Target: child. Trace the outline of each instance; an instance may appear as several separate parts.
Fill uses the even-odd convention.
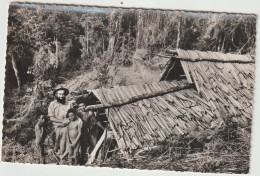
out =
[[[70,146],[69,153],[69,159],[71,164],[78,164],[78,160],[80,144],[80,139],[81,133],[82,123],[81,119],[76,116],[76,111],[73,109],[69,109],[66,116],[70,121],[70,122],[67,128],[68,128],[68,134]],[[73,161],[74,159],[74,163]]]
[[[35,135],[36,139],[35,140],[37,152],[38,158],[37,163],[45,164],[43,163],[45,163],[44,148],[44,143],[46,135],[45,126],[45,117],[44,115],[40,115],[38,121],[38,122],[35,126]]]

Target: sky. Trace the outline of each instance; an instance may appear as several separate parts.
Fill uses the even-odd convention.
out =
[[[38,7],[42,7],[46,9],[52,10],[56,10],[69,11],[79,13],[89,13],[93,12],[97,13],[104,14],[111,12],[114,8],[108,7],[87,6],[74,4],[75,5],[63,4],[56,5],[52,4],[34,3],[28,3],[14,2],[10,4],[14,5],[12,6],[25,7],[35,9]],[[191,18],[195,19],[199,17],[207,18],[209,12],[199,12],[189,11],[185,11],[187,12],[186,15],[187,15]],[[230,14],[226,14],[226,18],[233,18],[234,15],[241,15],[232,13]],[[118,8],[116,9],[122,12],[127,12],[128,9],[126,8]],[[210,12],[211,13],[216,13],[214,12]],[[253,14],[254,16],[256,15],[254,14]]]

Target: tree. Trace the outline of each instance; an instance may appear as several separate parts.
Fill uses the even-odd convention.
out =
[[[28,66],[29,65],[31,64],[32,51],[30,48],[33,46],[24,37],[23,33],[25,33],[25,31],[23,28],[23,21],[25,20],[24,16],[31,15],[25,10],[20,9],[16,10],[10,9],[10,13],[8,21],[8,26],[7,47],[7,58],[6,56],[7,62],[7,67],[9,64],[9,59],[11,60],[10,64],[12,67],[14,71],[14,75],[17,83],[18,90],[19,92],[24,81],[25,83],[26,81],[26,74]]]
[[[105,44],[106,32],[105,27],[102,21],[102,17],[94,13],[89,13],[91,14],[83,14],[80,19],[80,23],[84,31],[84,35],[81,35],[79,40],[82,46],[81,54],[81,58],[82,60],[86,60],[87,63],[91,57],[92,59],[103,54],[106,48],[105,49]]]
[[[108,64],[109,62],[111,64],[113,60],[115,51],[117,50],[120,45],[119,41],[121,29],[121,23],[123,15],[123,13],[114,9],[109,15],[109,21],[108,30],[109,36],[108,47],[106,52],[106,56],[108,60]]]
[[[65,56],[68,56],[68,51],[63,51],[63,49],[69,49],[72,53],[74,49],[79,51],[78,43],[73,41],[78,40],[77,36],[79,35],[80,31],[78,18],[73,14],[67,12],[59,11],[55,11],[51,12],[41,8],[37,8],[31,16],[27,16],[27,18],[23,23],[23,30],[30,34],[26,36],[30,42],[35,44],[35,50],[34,59],[33,65],[29,68],[36,71],[32,72],[35,73],[35,78],[40,79],[47,78],[49,77],[55,79],[53,76],[53,72],[58,73],[61,66],[64,67],[65,61],[74,62],[79,58],[75,57],[71,57],[66,59]],[[68,47],[67,43],[72,43],[70,42],[75,42],[75,48]],[[43,76],[38,74],[44,73]],[[47,70],[41,70],[45,68]]]
[[[255,16],[249,15],[243,15],[221,14],[209,14],[203,19],[196,19],[194,22],[200,32],[200,39],[196,46],[201,45],[199,46],[203,48],[200,50],[208,50],[222,52],[229,52],[244,53],[248,52],[246,47],[250,48],[249,43],[251,44],[251,47],[254,47],[255,29],[251,26],[255,26],[256,23]],[[199,25],[198,26],[199,21],[203,21],[204,25],[204,30],[200,30]]]

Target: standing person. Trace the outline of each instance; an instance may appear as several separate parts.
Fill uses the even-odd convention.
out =
[[[59,149],[59,151],[58,155],[60,155],[60,159],[61,159],[68,153],[69,149],[69,144],[67,131],[66,126],[70,123],[69,119],[66,118],[66,114],[69,109],[73,108],[73,104],[67,101],[66,102],[66,97],[69,93],[69,90],[65,88],[61,87],[59,87],[53,91],[53,96],[55,97],[54,101],[51,102],[48,108],[48,115],[53,124],[54,128],[54,132],[52,137],[54,142],[54,152],[57,153]],[[61,138],[65,138],[62,141]]]
[[[78,164],[79,162],[79,152],[80,144],[81,130],[82,126],[81,123],[82,123],[81,119],[76,116],[76,111],[73,109],[69,109],[66,116],[70,121],[70,122],[67,128],[68,128],[68,134],[70,146],[69,154],[69,158],[70,164]]]
[[[97,119],[98,113],[93,111],[94,110],[85,110],[86,106],[86,103],[84,98],[78,98],[76,102],[78,105],[78,114],[81,118],[83,122],[82,134],[81,143],[81,163],[82,165],[85,161],[85,157],[88,146],[89,148],[90,153],[93,150],[102,134],[105,129],[105,128],[98,118]]]
[[[80,164],[84,164],[86,163],[86,159],[87,149],[90,145],[90,137],[88,125],[88,118],[91,116],[86,112],[84,111],[85,107],[85,100],[83,97],[79,97],[76,102],[78,105],[77,115],[82,119],[83,123],[81,137],[81,153]]]
[[[45,164],[44,146],[44,142],[46,137],[45,122],[45,117],[44,115],[40,115],[38,121],[38,122],[35,126],[35,142],[37,153],[37,163]]]

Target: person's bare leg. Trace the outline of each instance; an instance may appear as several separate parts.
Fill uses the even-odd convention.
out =
[[[64,158],[61,158],[59,164],[60,165],[64,165],[65,161]]]
[[[57,152],[59,148],[59,145],[61,141],[60,142],[61,137],[62,137],[60,133],[60,129],[58,127],[55,132],[56,136],[55,135],[55,140],[54,151]]]
[[[75,148],[73,152],[74,153],[73,156],[75,159],[75,165],[79,164],[79,150],[80,144],[79,141]]]
[[[37,159],[36,163],[39,164],[41,161],[40,162],[41,158],[41,148],[39,143],[36,143],[36,147]]]
[[[83,135],[81,137],[81,142],[80,140],[81,144],[80,147],[81,151],[80,158],[80,163],[81,165],[85,164],[87,149],[90,145],[89,139],[90,141],[89,135],[83,133]]]
[[[60,142],[60,154],[64,154],[64,153],[66,149],[67,141],[69,139],[65,139],[67,138],[67,134],[66,136],[63,132],[63,134],[61,134],[60,140],[59,144]]]
[[[90,149],[91,153],[95,147],[97,143],[97,139],[96,136],[92,135],[91,135],[90,139],[91,137],[90,141],[91,139],[91,149],[90,147],[91,151]]]
[[[60,148],[60,154],[62,158],[63,158],[67,157],[65,156],[69,154],[70,146],[69,141],[70,141],[68,133],[68,129],[69,128],[66,127],[62,128],[61,133]]]
[[[73,165],[73,157],[74,151],[73,147],[70,146],[69,153],[68,158],[69,156],[69,164],[72,165]]]
[[[41,153],[40,162],[41,164],[45,164],[45,157],[44,148],[44,144],[40,144],[41,151],[40,155]]]
[[[56,144],[55,140],[56,142],[56,132],[54,130],[53,133],[51,134],[51,138],[54,148],[55,146],[55,142]]]

